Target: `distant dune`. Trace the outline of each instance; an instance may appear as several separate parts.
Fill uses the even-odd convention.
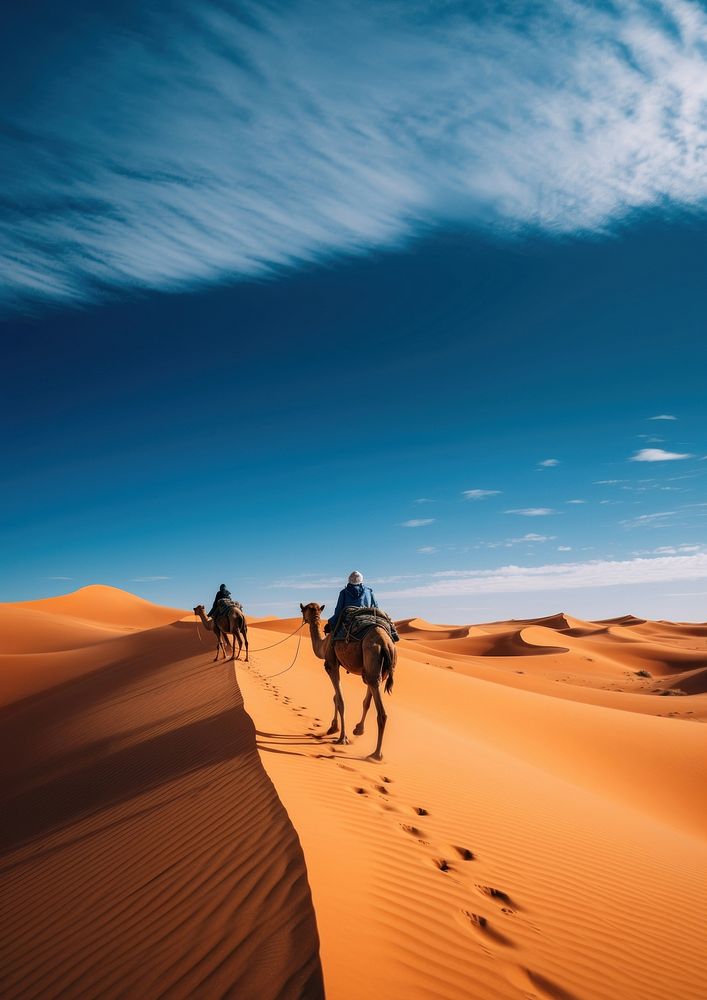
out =
[[[339,998],[475,998],[481,1000],[703,1000],[707,993],[707,893],[707,625],[648,621],[628,615],[591,623],[560,613],[537,620],[437,626],[417,617],[402,621],[394,694],[384,699],[389,718],[382,764],[366,759],[375,743],[375,714],[370,714],[364,736],[352,737],[364,690],[359,677],[343,675],[350,746],[340,748],[324,735],[332,714],[332,688],[298,618],[250,620],[251,664],[212,664],[213,641],[185,610],[162,608],[113,588],[92,587],[52,600],[0,606],[0,721],[7,749],[1,763],[4,799],[1,866],[5,897],[0,919],[3,998],[320,997]]]

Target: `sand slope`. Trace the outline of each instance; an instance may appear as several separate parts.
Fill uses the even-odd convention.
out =
[[[177,622],[122,636],[78,651],[88,662],[81,676],[62,681],[59,668],[45,676],[44,690],[8,705],[0,713],[4,749],[0,763],[4,809],[0,842],[3,903],[0,925],[1,990],[3,998],[90,997],[320,997],[322,992],[315,919],[299,841],[258,759],[252,723],[246,712],[230,665],[213,666],[191,623]],[[30,646],[35,646],[46,614],[118,622],[124,606],[126,624],[147,626],[185,614],[108,596],[90,589],[85,604],[80,594],[40,604]]]
[[[706,717],[705,697],[661,698],[655,679],[635,677],[633,651],[623,664],[613,636],[601,654],[582,649],[582,637],[602,636],[605,625],[555,617],[537,622],[511,622],[469,627],[435,627],[419,620],[404,623],[394,695],[385,701],[390,712],[382,765],[365,759],[375,743],[375,717],[370,715],[366,734],[342,749],[321,735],[331,718],[330,686],[306,641],[294,668],[279,674],[291,661],[297,640],[253,655],[252,667],[237,666],[243,696],[256,722],[261,757],[302,839],[320,930],[325,981],[330,997],[552,998],[556,1000],[703,998],[707,993],[707,962],[702,941],[707,912],[703,875],[707,864],[706,728],[690,719]],[[251,647],[256,650],[299,624],[295,620],[251,629]],[[344,677],[350,735],[364,694],[359,678]],[[479,635],[502,643],[479,656]],[[700,640],[700,630],[677,626],[678,637]],[[655,626],[656,643],[672,635]]]
[[[213,637],[199,643],[194,622],[178,609],[150,609],[117,592],[88,590],[84,595],[0,608],[0,620],[15,629],[13,651],[0,656],[0,689],[4,692],[2,777],[10,824],[3,828],[1,868],[9,904],[0,919],[4,997],[259,997],[321,996],[316,917],[325,985],[329,998],[477,998],[481,1000],[702,1000],[707,994],[705,871],[707,867],[707,627],[623,617],[588,623],[561,613],[536,620],[439,627],[417,618],[404,621],[382,764],[366,759],[375,742],[375,715],[370,714],[365,736],[351,737],[364,691],[358,677],[343,677],[351,746],[339,747],[323,734],[332,716],[331,686],[306,637],[293,636],[300,619],[251,621],[252,664],[211,664]]]

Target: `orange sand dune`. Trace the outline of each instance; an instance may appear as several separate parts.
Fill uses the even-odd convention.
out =
[[[62,683],[57,669],[45,688],[0,710],[5,752],[0,760],[4,807],[0,844],[3,902],[0,929],[3,998],[214,997],[322,997],[316,924],[299,841],[256,754],[253,724],[245,711],[231,665],[211,665],[211,652],[197,638],[195,625],[176,622],[78,651],[95,657],[94,669]],[[138,618],[147,626],[184,613],[149,605],[125,595],[88,589],[87,600],[57,599],[54,606],[105,620],[115,619],[121,606],[132,628]],[[97,662],[109,647],[109,659]]]
[[[23,608],[118,626],[122,628],[149,628],[169,623],[185,615],[185,611],[154,604],[132,594],[116,588],[102,585],[93,585],[62,596],[35,601],[4,605],[4,609]]]
[[[417,618],[404,621],[381,764],[366,758],[375,743],[375,713],[370,713],[364,736],[352,737],[364,691],[359,677],[343,675],[351,746],[337,746],[324,734],[332,714],[332,688],[308,640],[298,629],[300,617],[250,622],[251,664],[212,664],[212,636],[199,643],[193,619],[125,626],[117,620],[121,596],[91,592],[94,622],[112,622],[117,632],[73,651],[64,646],[73,620],[79,645],[87,639],[85,607],[58,610],[43,639],[54,671],[31,697],[7,705],[0,720],[13,751],[2,764],[10,826],[3,836],[2,868],[9,895],[1,925],[8,997],[191,996],[321,996],[311,889],[329,998],[477,998],[481,1000],[701,1000],[707,993],[704,874],[707,864],[707,639],[698,626],[620,618],[593,624],[560,613],[544,619],[437,627]],[[43,654],[18,650],[0,660],[0,677],[9,700],[14,686],[5,677]]]

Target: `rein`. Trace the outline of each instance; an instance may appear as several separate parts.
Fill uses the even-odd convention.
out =
[[[270,679],[281,675],[287,672],[294,667],[299,654],[302,638],[301,634],[298,638],[297,648],[293,659],[289,666],[272,674],[267,675],[259,674],[262,679]]]
[[[307,623],[304,620],[294,631],[283,638],[269,645],[250,650],[250,652],[258,652],[270,649],[281,644],[299,633]],[[298,658],[302,639],[301,633],[298,637],[298,641],[294,657],[291,663],[286,668],[269,675],[258,674],[263,679],[267,679],[279,676],[289,671],[295,664]],[[203,642],[203,638],[201,634],[199,622],[199,616],[196,616],[196,627],[199,640]]]
[[[257,652],[267,650],[273,648],[278,645],[284,642],[295,635],[303,628],[306,623],[303,621],[294,632],[287,635],[282,639],[275,642],[269,645],[251,650],[253,652]]]

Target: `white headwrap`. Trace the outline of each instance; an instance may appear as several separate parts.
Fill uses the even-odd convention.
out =
[[[352,571],[348,578],[348,584],[363,584],[363,576],[360,572],[356,571]]]

